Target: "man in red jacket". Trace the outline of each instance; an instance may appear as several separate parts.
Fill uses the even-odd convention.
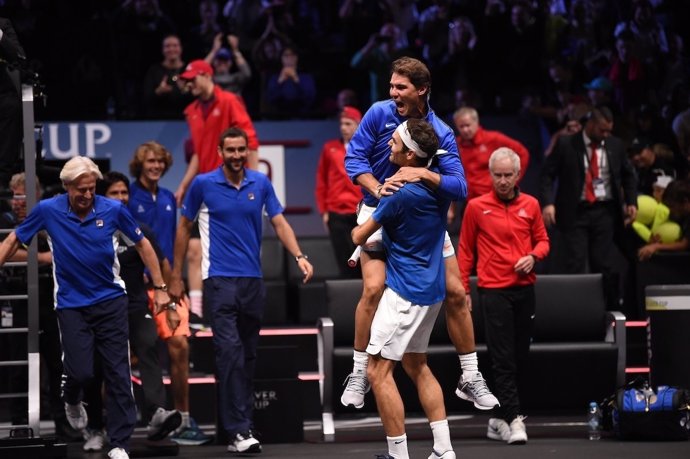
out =
[[[322,148],[319,163],[317,169],[315,194],[317,206],[328,231],[342,277],[360,277],[360,271],[346,268],[347,261],[355,248],[350,235],[352,230],[357,224],[357,206],[362,199],[362,193],[360,188],[352,183],[345,170],[344,161],[347,145],[360,123],[362,116],[359,110],[350,106],[345,106],[340,115],[340,128],[341,138],[327,141]]]
[[[455,112],[453,120],[459,134],[456,139],[458,145],[468,187],[468,194],[467,201],[492,191],[492,181],[489,172],[489,157],[498,147],[506,147],[511,149],[519,156],[521,164],[520,180],[523,176],[527,169],[529,161],[529,151],[519,142],[497,131],[486,130],[480,126],[478,112],[472,107],[462,107]]]
[[[479,301],[485,324],[488,350],[492,361],[495,392],[500,403],[489,420],[487,435],[490,439],[506,441],[510,444],[523,444],[528,441],[520,405],[517,382],[526,369],[535,311],[534,264],[548,254],[550,246],[538,201],[533,197],[520,192],[516,185],[521,170],[519,157],[513,150],[503,147],[493,152],[488,161],[493,190],[468,202],[463,219],[458,254],[458,258],[462,281],[466,291],[470,291],[469,277],[476,263]]]

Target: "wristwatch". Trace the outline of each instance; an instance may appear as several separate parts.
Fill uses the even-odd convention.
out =
[[[295,257],[295,261],[298,262],[299,262],[299,259],[304,258],[306,260],[308,260],[309,257],[305,254],[301,254],[296,256]]]
[[[163,284],[156,286],[158,285],[153,285],[153,289],[155,290],[159,290],[165,292],[169,291],[168,290],[168,288],[167,284],[163,283]]]

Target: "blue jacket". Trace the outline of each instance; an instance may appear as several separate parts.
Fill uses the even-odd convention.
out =
[[[355,184],[358,176],[365,173],[370,173],[381,183],[396,172],[398,167],[389,161],[390,149],[388,142],[398,125],[407,119],[397,114],[396,105],[392,100],[375,102],[365,114],[357,130],[349,143],[345,159],[345,166],[349,177]],[[429,106],[425,120],[432,124],[439,138],[440,148],[429,169],[441,174],[441,183],[437,192],[445,199],[456,201],[466,198],[467,188],[463,167],[460,161],[458,149],[452,129],[434,114]],[[364,203],[375,208],[379,200],[364,190]]]

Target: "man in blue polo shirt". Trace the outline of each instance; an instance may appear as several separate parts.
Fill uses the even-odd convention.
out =
[[[393,376],[394,367],[400,361],[420,393],[420,402],[429,420],[434,439],[432,458],[456,459],[451,443],[442,390],[427,364],[426,353],[429,339],[446,292],[446,278],[442,251],[449,200],[443,198],[422,182],[407,184],[391,196],[383,198],[371,216],[352,231],[354,244],[364,244],[371,235],[383,226],[383,244],[386,255],[386,286],[372,322],[367,352],[370,357],[368,372],[387,439],[389,456],[398,459],[408,459],[408,453],[404,422],[404,407]],[[399,124],[389,141],[391,163],[401,166],[425,168],[438,149],[438,139],[431,124],[423,120],[411,119]]]
[[[170,294],[174,299],[183,294],[182,271],[184,257],[194,220],[197,216],[202,243],[202,262],[203,296],[211,312],[218,384],[218,402],[221,421],[230,438],[228,452],[261,453],[261,446],[251,433],[253,406],[252,382],[256,357],[256,351],[265,303],[265,296],[260,259],[260,251],[262,228],[262,212],[266,212],[280,241],[294,257],[307,282],[313,276],[313,267],[301,251],[293,231],[282,213],[283,209],[268,178],[264,174],[245,168],[248,155],[248,136],[242,129],[229,128],[220,135],[218,149],[223,165],[214,171],[197,176],[193,181],[185,199],[176,235],[175,252]]]
[[[63,383],[63,397],[68,420],[74,429],[81,430],[87,426],[87,416],[82,401],[82,387],[88,384],[94,373],[93,362],[95,351],[102,357],[106,387],[107,430],[112,448],[107,455],[112,459],[129,459],[127,451],[136,420],[136,412],[131,383],[128,340],[127,298],[123,282],[119,275],[119,264],[117,260],[118,233],[135,246],[150,272],[156,290],[155,301],[157,311],[161,311],[170,302],[154,250],[139,228],[129,212],[120,202],[95,195],[96,180],[102,176],[96,164],[88,158],[79,156],[67,161],[60,174],[60,178],[67,193],[39,202],[22,224],[4,240],[0,248],[0,266],[22,245],[28,245],[36,233],[45,230],[48,234],[53,257],[55,287],[55,303],[63,350],[63,360],[66,377]]]

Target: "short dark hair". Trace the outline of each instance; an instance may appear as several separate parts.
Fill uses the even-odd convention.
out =
[[[407,120],[407,128],[411,137],[419,146],[422,151],[429,156],[426,158],[415,157],[419,166],[426,166],[428,163],[430,158],[434,156],[439,147],[439,141],[435,131],[430,123],[424,120],[412,118]],[[404,151],[409,150],[403,142]]]
[[[429,69],[424,63],[417,59],[405,56],[397,59],[391,64],[391,75],[394,73],[407,77],[415,88],[427,87],[427,91],[426,94],[428,95],[431,88],[431,75]]]
[[[600,121],[613,122],[614,118],[612,111],[608,107],[603,105],[595,106],[588,115],[588,119],[591,119],[596,121]]]
[[[690,180],[684,179],[686,180],[674,180],[670,182],[664,191],[662,199],[662,202],[669,207],[676,205],[681,205],[690,202]]]
[[[218,144],[219,148],[223,149],[224,140],[227,138],[233,138],[240,137],[244,138],[245,141],[248,145],[248,136],[246,132],[242,129],[235,127],[230,127],[221,133]]]
[[[129,193],[129,181],[127,177],[123,174],[117,171],[111,171],[103,174],[103,179],[98,179],[96,185],[96,194],[105,196],[109,188],[114,184],[118,182],[123,182]]]

